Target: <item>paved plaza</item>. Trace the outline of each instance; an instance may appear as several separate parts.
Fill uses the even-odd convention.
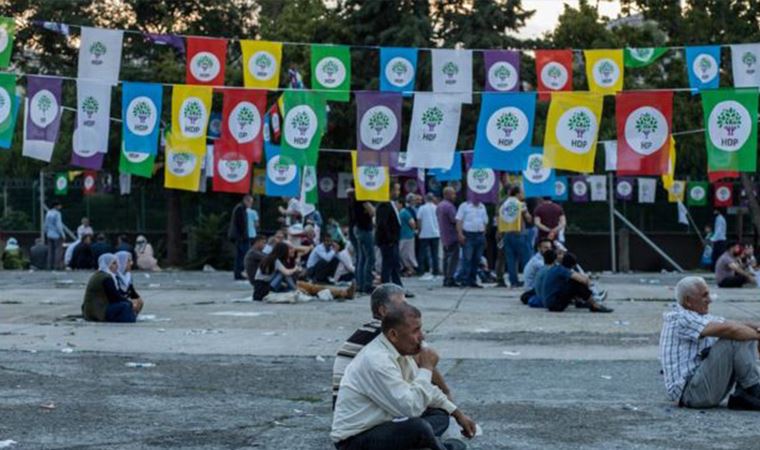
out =
[[[304,450],[332,448],[328,436],[331,420],[330,376],[335,349],[358,325],[370,319],[368,296],[349,301],[275,305],[250,301],[250,287],[225,272],[189,272],[135,273],[136,287],[146,300],[145,320],[133,325],[85,323],[76,319],[88,273],[0,272],[0,441],[14,440],[13,449],[63,448],[132,449],[186,448],[190,449],[229,448]],[[595,314],[572,308],[561,314],[527,308],[518,301],[519,291],[499,288],[475,289],[441,289],[439,283],[407,280],[417,297],[410,301],[421,308],[428,342],[442,354],[441,367],[460,407],[482,425],[483,435],[472,441],[470,449],[717,449],[758,448],[757,413],[726,410],[689,411],[677,408],[666,399],[656,352],[662,315],[670,306],[677,274],[601,275],[597,283],[608,290],[613,314]],[[760,318],[760,289],[721,290],[713,289],[719,295],[710,312],[730,318]]]

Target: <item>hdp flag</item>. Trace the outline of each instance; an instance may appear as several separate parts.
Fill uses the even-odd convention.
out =
[[[22,152],[23,156],[44,161],[50,162],[54,146],[57,139],[60,127],[62,79],[58,78],[40,77],[27,75],[27,93],[24,123],[23,146]]]
[[[225,72],[227,40],[225,39],[198,37],[186,37],[187,45],[186,70],[186,83],[193,85],[204,85],[223,86],[225,79]]]
[[[258,168],[253,168],[253,184],[252,193],[259,195],[266,195],[266,185],[267,173],[266,169]]]
[[[311,64],[312,86],[312,90],[319,90],[336,91],[323,93],[324,99],[344,102],[349,101],[351,85],[351,67],[350,48],[345,46],[312,44],[311,49]]]
[[[714,199],[713,203],[715,207],[728,207],[733,205],[733,183],[716,183],[713,185],[714,191]]]
[[[687,185],[687,206],[707,206],[708,183],[706,182],[689,182]]]
[[[593,175],[587,177],[587,182],[590,188],[590,201],[607,201],[607,188],[606,177],[603,175]]]
[[[56,196],[66,195],[68,191],[69,180],[68,179],[68,174],[65,172],[60,172],[55,175],[55,183],[54,192]]]
[[[669,155],[669,160],[668,165],[667,172],[661,175],[661,179],[664,187],[668,191],[672,185],[674,181],[675,171],[677,159],[675,139],[671,136],[670,140]]]
[[[235,144],[223,139],[219,139],[214,142],[212,170],[213,176],[212,188],[214,192],[220,192],[239,193],[244,194],[250,192],[251,182],[251,175],[252,165],[248,155],[242,154],[238,152]]]
[[[760,43],[753,43],[751,44],[743,44],[731,45],[732,69],[734,84],[736,88],[747,87],[760,87]]]
[[[396,156],[392,157],[390,167],[390,176],[410,177],[415,176],[418,169],[414,167],[409,166],[407,162],[407,152],[399,152]]]
[[[225,89],[224,94],[221,133],[221,139],[225,141],[225,145],[228,150],[245,156],[246,161],[257,163],[261,161],[263,145],[262,120],[266,106],[266,91],[245,89]]]
[[[206,145],[206,137],[209,114],[211,109],[212,88],[204,86],[174,85],[172,95],[172,116],[171,133],[176,142],[181,142],[184,150],[189,150],[199,156],[205,155]]]
[[[391,157],[400,150],[402,127],[402,94],[394,93],[361,92],[356,94],[358,156],[360,165],[378,165],[389,166]]]
[[[552,93],[552,99],[549,110],[544,140],[544,162],[547,167],[587,173],[593,172],[598,130],[601,117],[603,102],[603,96],[599,94],[586,92],[568,93]]]
[[[407,149],[406,167],[431,168],[447,168],[451,166],[458,136],[461,114],[461,104],[452,94],[418,93],[414,97],[414,102]]]
[[[176,135],[172,132],[167,135],[166,139],[165,158],[164,187],[170,189],[174,189],[198,192],[200,187],[201,169],[202,163],[206,156],[205,142],[201,153],[197,152],[195,143],[189,140]]]
[[[0,68],[5,68],[9,66],[12,53],[15,31],[15,22],[13,18],[9,17],[0,17]]]
[[[355,182],[355,190],[356,200],[361,201],[389,201],[390,197],[390,177],[388,167],[372,165],[362,166],[358,165],[358,158],[356,152],[352,152],[352,166],[353,178]]]
[[[473,154],[464,154],[465,160],[467,191],[467,201],[478,201],[485,203],[494,204],[498,202],[499,180],[498,174],[492,168],[478,168],[472,167],[472,162]]]
[[[287,91],[284,95],[284,106],[283,135],[281,141],[281,154],[300,167],[307,165],[316,166],[321,139],[325,129],[326,117],[326,108],[324,97],[318,93],[295,91]]]
[[[686,182],[679,180],[674,180],[671,186],[668,190],[668,201],[671,203],[679,203],[684,201],[685,192],[686,188]]]
[[[569,191],[568,184],[568,180],[566,176],[555,176],[554,192],[551,198],[555,201],[563,202],[568,200],[568,195]]]
[[[661,57],[668,51],[668,47],[642,47],[638,48],[624,48],[624,67],[629,68],[639,68],[646,67],[657,61]]]
[[[401,183],[402,191],[403,195],[410,193],[418,194],[424,196],[426,192],[425,179],[425,169],[418,169],[416,175],[412,177],[399,177],[398,181]]]
[[[300,171],[299,167],[294,160],[287,156],[282,154],[280,147],[272,145],[265,145],[266,169],[266,177],[265,190],[267,196],[280,197],[298,197],[300,192]]]
[[[654,203],[656,195],[656,179],[650,178],[638,178],[638,203]]]
[[[10,148],[10,144],[14,133],[19,101],[15,94],[16,80],[16,76],[12,74],[0,74],[0,147],[6,148]]]
[[[83,195],[92,195],[96,193],[97,185],[97,172],[91,171],[83,171]]]
[[[245,40],[241,40],[240,43],[242,53],[244,86],[247,88],[254,88],[275,89],[279,86],[282,55],[282,43],[276,42]]]
[[[78,59],[78,79],[92,79],[110,82],[114,83],[118,81],[121,59],[123,31],[86,27],[81,27],[80,45]]]
[[[432,77],[433,91],[437,93],[449,93],[460,102],[468,104],[472,102],[472,51],[463,49],[431,49],[432,59]]]
[[[515,91],[519,91],[520,87],[520,52],[511,50],[487,50],[483,52],[485,67],[485,71],[486,75],[485,84],[486,91],[497,91],[502,92]]]
[[[535,93],[497,94],[483,93],[474,152],[473,168],[487,167],[499,170],[515,172],[524,170],[527,158],[531,151],[536,100]]]
[[[623,90],[623,50],[584,50],[586,66],[586,74],[590,91],[600,93],[606,95],[613,95]]]
[[[415,90],[415,79],[417,64],[417,58],[418,50],[415,48],[404,48],[382,47],[380,50],[380,91],[405,92],[410,92]]]
[[[758,89],[722,89],[701,92],[704,113],[705,135],[707,146],[709,171],[728,171],[755,172],[757,160],[758,94]]]
[[[615,190],[615,195],[616,199],[621,200],[632,200],[633,194],[633,178],[627,177],[621,177],[616,179]]]
[[[300,197],[305,204],[310,205],[317,205],[318,201],[319,193],[317,186],[317,182],[316,167],[312,166],[304,166],[302,171],[301,190]]]
[[[326,198],[336,198],[337,176],[335,173],[328,173],[320,176],[318,180],[319,196]]]
[[[120,173],[135,175],[147,178],[152,178],[154,166],[156,155],[155,153],[150,153],[130,151],[126,150],[123,143],[120,152],[119,169]]]
[[[162,84],[122,82],[122,138],[125,151],[132,153],[146,153],[154,155],[157,153],[160,128],[160,121],[162,110],[162,95],[163,89]]]
[[[554,170],[544,167],[543,162],[543,148],[534,148],[533,153],[528,156],[526,165],[522,173],[522,177],[524,194],[526,198],[537,197],[549,197],[553,195],[555,191],[555,175]]]
[[[686,62],[690,87],[695,90],[714,89],[718,88],[719,84],[719,76],[721,56],[720,54],[721,46],[694,46],[685,48]]]
[[[569,50],[536,50],[536,71],[538,84],[539,100],[548,100],[551,94],[546,91],[571,91],[573,87],[572,67],[573,57],[573,51]]]
[[[585,176],[575,176],[570,178],[570,193],[572,201],[577,202],[589,202],[589,193],[588,184]]]
[[[72,150],[71,165],[95,170],[99,170],[102,166],[104,155],[108,150],[110,123],[111,84],[90,80],[81,80],[77,81],[77,101],[76,128],[72,137]]]
[[[620,175],[660,175],[667,172],[669,157],[669,147],[672,123],[673,92],[643,92],[629,93],[623,92],[616,95],[616,103],[617,149],[617,170]]]
[[[461,154],[455,151],[454,157],[452,161],[452,165],[446,169],[430,169],[430,175],[436,178],[438,182],[451,181],[461,181],[462,177],[462,161]]]

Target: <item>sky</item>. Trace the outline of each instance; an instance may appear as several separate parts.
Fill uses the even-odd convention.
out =
[[[564,9],[564,3],[577,8],[579,0],[522,0],[524,9],[536,11],[532,18],[528,20],[525,27],[520,30],[520,35],[533,38],[542,36],[545,32],[550,31],[556,26],[559,17]],[[616,18],[621,10],[620,2],[616,0],[612,1],[606,0],[589,0],[590,5],[597,5],[601,16],[606,16],[610,18]]]

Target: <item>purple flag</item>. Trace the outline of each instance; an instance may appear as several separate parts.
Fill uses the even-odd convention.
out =
[[[61,110],[61,97],[62,79],[56,78],[27,75],[27,104],[24,127],[24,133],[23,156],[34,158],[49,162],[52,156],[52,152],[59,133]]]
[[[32,23],[37,26],[39,26],[45,29],[67,36],[71,33],[68,25],[66,24],[54,22],[37,20],[32,20]]]
[[[619,200],[632,200],[633,196],[633,188],[635,179],[631,177],[619,177],[616,179],[615,190],[615,198]]]
[[[167,34],[144,33],[143,36],[150,41],[155,44],[162,45],[168,45],[173,47],[182,54],[185,54],[185,46],[184,39],[179,36]]]
[[[337,193],[337,176],[333,173],[320,176],[318,180],[319,196],[322,198],[335,198]]]
[[[520,53],[516,51],[504,50],[489,50],[484,52],[486,79],[485,85],[487,91],[497,91],[502,92],[519,91],[520,85]]]
[[[398,93],[360,92],[356,94],[357,122],[358,165],[373,165],[390,166],[390,159],[392,154],[400,150],[402,126],[401,127],[402,95]]]
[[[576,177],[571,177],[570,185],[571,197],[572,201],[577,202],[589,202],[589,189],[586,177],[584,176],[578,176]]]
[[[85,157],[80,155],[72,150],[72,155],[70,163],[71,165],[92,170],[101,170],[105,153],[96,152],[90,156]]]
[[[424,169],[418,169],[417,177],[399,177],[399,182],[401,185],[404,195],[411,193],[418,194],[424,196],[426,192]]]
[[[406,152],[392,152],[390,162],[390,176],[397,176],[414,177],[417,169],[415,168],[406,168]]]
[[[494,204],[498,202],[498,193],[500,184],[499,179],[499,174],[492,169],[488,168],[471,168],[473,155],[472,153],[464,153],[466,171],[467,197],[467,201],[479,201],[483,203],[490,203]]]

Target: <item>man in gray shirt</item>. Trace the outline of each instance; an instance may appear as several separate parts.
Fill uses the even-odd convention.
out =
[[[48,243],[47,266],[48,270],[54,270],[58,268],[58,261],[62,255],[62,245],[64,238],[64,231],[61,213],[62,206],[60,202],[54,202],[45,217],[43,229]]]

